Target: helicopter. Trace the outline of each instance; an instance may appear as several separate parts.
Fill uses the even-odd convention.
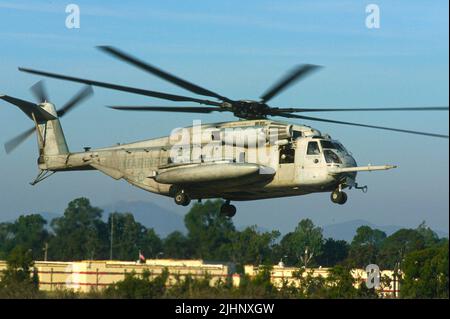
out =
[[[8,154],[36,131],[39,153],[38,162],[39,174],[30,185],[35,185],[57,172],[89,170],[97,170],[116,180],[123,179],[135,186],[150,192],[173,198],[176,204],[186,206],[193,200],[220,198],[224,200],[220,213],[230,218],[236,214],[236,208],[230,201],[245,201],[329,192],[332,203],[343,205],[348,198],[344,190],[354,188],[367,192],[367,186],[359,186],[356,180],[357,172],[391,170],[397,165],[378,165],[358,166],[355,159],[340,141],[307,125],[272,120],[272,117],[279,117],[346,125],[443,138],[449,139],[447,135],[379,126],[307,116],[302,113],[321,112],[448,111],[448,107],[342,108],[286,108],[269,106],[268,102],[290,86],[321,68],[312,64],[303,64],[296,66],[266,91],[259,100],[234,100],[178,77],[111,46],[98,46],[101,51],[195,94],[203,96],[210,99],[178,95],[64,75],[34,69],[19,67],[20,71],[36,75],[85,84],[83,88],[59,110],[50,101],[43,82],[39,81],[31,89],[39,103],[30,102],[6,95],[0,95],[0,99],[17,106],[34,122],[34,126],[6,143],[5,148]],[[168,136],[96,149],[86,148],[80,152],[70,152],[59,119],[93,94],[93,86],[177,102],[194,102],[197,106],[137,106],[117,105],[109,107],[115,110],[142,112],[176,112],[209,114],[215,112],[230,112],[239,120],[208,124],[196,123],[189,127],[176,129]]]

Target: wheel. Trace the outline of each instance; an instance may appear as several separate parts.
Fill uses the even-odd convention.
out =
[[[334,203],[342,205],[346,203],[347,199],[348,198],[346,193],[341,191],[336,190],[331,193],[331,201]]]
[[[223,216],[225,216],[231,218],[236,215],[236,207],[233,205],[226,203],[221,206],[220,214]]]
[[[183,191],[181,190],[176,193],[174,197],[175,202],[177,205],[188,206],[190,203],[190,199],[188,195]]]
[[[332,192],[330,197],[332,202],[335,203],[339,203],[342,197],[342,192],[341,192],[337,190],[336,190]]]
[[[348,198],[347,194],[345,192],[341,192],[341,198],[339,202],[337,203],[341,205],[342,205],[346,203]]]

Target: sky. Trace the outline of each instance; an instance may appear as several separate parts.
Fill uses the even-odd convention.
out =
[[[449,106],[449,42],[448,1],[274,1],[260,0],[238,1],[175,0],[155,1],[0,1],[0,93],[33,101],[28,88],[41,78],[16,70],[21,66],[184,95],[192,94],[101,53],[95,45],[113,45],[157,66],[228,97],[238,99],[256,99],[291,67],[301,63],[319,64],[325,67],[273,99],[270,105],[282,107],[370,107]],[[377,225],[395,225],[415,227],[424,220],[433,228],[449,232],[449,140],[331,124],[293,121],[313,126],[339,140],[353,153],[359,165],[396,164],[400,168],[384,172],[359,173],[358,183],[369,186],[368,194],[351,189],[347,204],[343,206],[332,204],[327,193],[288,198],[236,203],[238,210],[235,223],[239,225],[254,225],[284,232],[291,231],[301,218],[308,218],[322,226],[361,218]],[[62,212],[70,200],[85,195],[94,205],[101,206],[121,200],[141,200],[150,201],[181,214],[186,213],[186,208],[176,206],[172,200],[135,188],[122,181],[118,182],[98,172],[59,173],[35,186],[29,185],[37,173],[37,146],[33,137],[9,155],[0,149],[0,220],[10,220],[21,214],[41,211]],[[84,146],[99,147],[168,135],[176,127],[190,126],[196,118],[205,123],[233,120],[232,114],[201,115],[152,113],[127,113],[106,109],[105,105],[121,104],[176,105],[160,100],[94,87],[95,96],[64,118],[62,124],[70,150],[79,152]],[[448,112],[342,113],[316,114],[334,119],[449,134]],[[13,106],[0,101],[0,141],[4,142],[32,125],[26,116]],[[52,102],[60,106],[79,90],[78,84],[49,79],[46,82]],[[80,9],[80,29],[66,28],[66,5],[76,3]],[[376,3],[380,10],[380,29],[366,28],[366,5]]]

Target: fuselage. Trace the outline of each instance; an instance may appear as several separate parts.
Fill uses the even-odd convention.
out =
[[[178,187],[188,190],[191,199],[220,198],[232,200],[250,200],[301,195],[316,192],[326,192],[334,190],[340,185],[344,187],[354,185],[356,172],[342,173],[336,174],[335,168],[356,167],[356,162],[342,144],[310,127],[261,119],[197,125],[176,130],[169,136],[82,152],[64,154],[40,158],[39,165],[42,170],[61,171],[96,169],[115,179],[124,179],[134,185],[147,191],[167,196],[173,196],[174,189]]]

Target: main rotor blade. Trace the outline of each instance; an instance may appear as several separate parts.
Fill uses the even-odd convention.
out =
[[[45,88],[45,85],[43,80],[40,80],[32,86],[31,85],[30,89],[37,100],[40,103],[48,102],[49,100],[49,98],[47,92]]]
[[[22,143],[30,136],[32,135],[35,130],[35,127],[33,127],[18,135],[4,144],[5,151],[9,154],[10,153],[17,147]]]
[[[378,129],[392,131],[407,133],[421,135],[436,137],[443,138],[449,138],[449,136],[440,134],[431,133],[416,131],[408,130],[393,128],[377,126],[370,125],[350,122],[339,121],[320,118],[305,116],[293,114],[285,113],[280,113],[275,115],[290,118],[296,118],[306,120],[323,122],[346,125],[364,127]]]
[[[216,98],[223,101],[231,102],[231,100],[227,98],[209,90],[187,81],[162,70],[151,65],[141,60],[115,48],[110,46],[98,46],[99,49],[121,60],[129,63],[143,70],[153,74],[167,81],[185,89],[189,91],[197,94]]]
[[[211,113],[216,111],[221,112],[228,111],[224,109],[209,107],[181,107],[159,106],[108,106],[109,108],[117,110],[130,111],[152,111],[175,112],[198,113]]]
[[[58,79],[75,82],[82,83],[89,85],[95,86],[102,87],[115,90],[123,91],[136,94],[148,96],[174,101],[194,102],[202,104],[209,105],[220,106],[222,103],[217,102],[193,98],[184,96],[176,95],[153,91],[131,87],[119,85],[103,82],[95,81],[87,79],[79,78],[58,74],[42,71],[19,67],[19,70],[23,72],[39,75]]]
[[[93,91],[92,86],[87,86],[83,88],[78,92],[78,93],[61,108],[57,111],[57,116],[62,117],[66,114],[77,105],[84,100],[89,97],[93,94]]]
[[[285,89],[307,75],[316,70],[320,68],[320,66],[308,64],[303,64],[305,65],[300,65],[296,67],[281,79],[261,96],[261,103],[265,103],[280,93]]]
[[[437,107],[406,107],[384,108],[273,108],[274,111],[279,112],[287,113],[298,112],[330,112],[353,111],[448,111],[450,107],[435,106]]]

